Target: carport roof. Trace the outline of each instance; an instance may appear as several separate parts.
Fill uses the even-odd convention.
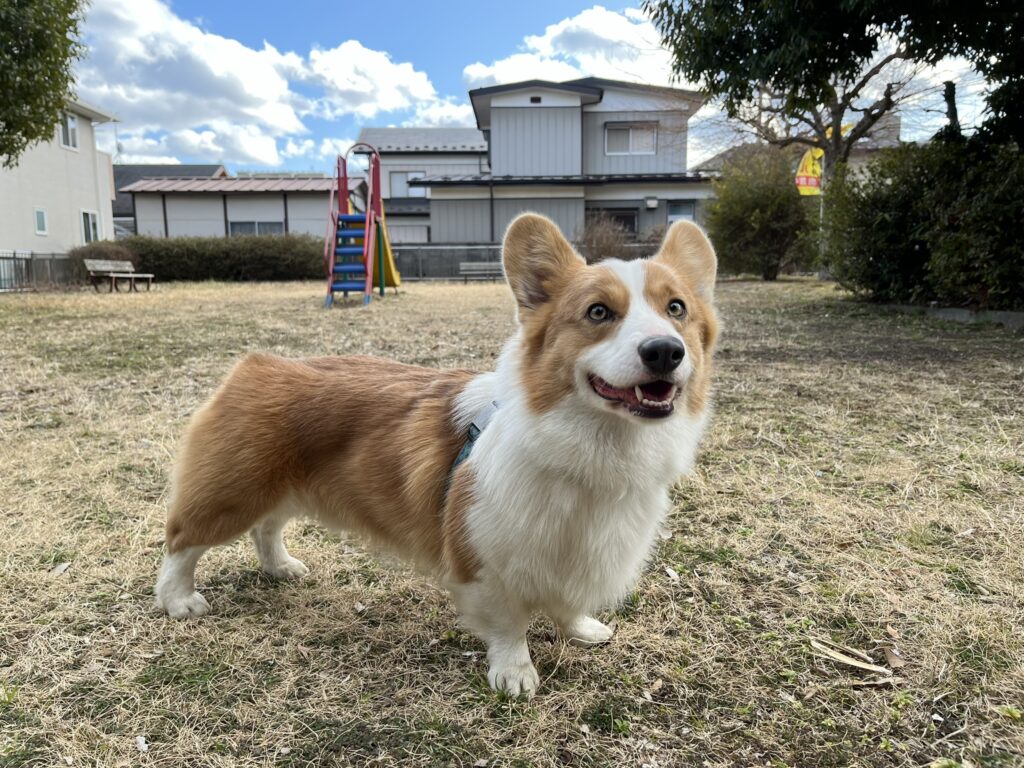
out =
[[[315,177],[311,178],[206,178],[184,177],[144,178],[125,187],[118,191],[133,193],[212,193],[223,194],[256,193],[313,192],[328,192],[336,188],[336,181],[332,178]],[[357,189],[365,180],[362,176],[349,177],[349,190]]]

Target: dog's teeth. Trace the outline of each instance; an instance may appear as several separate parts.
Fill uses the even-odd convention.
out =
[[[634,388],[635,395],[638,401],[645,402],[645,398],[644,397],[641,389],[639,385],[635,385]]]

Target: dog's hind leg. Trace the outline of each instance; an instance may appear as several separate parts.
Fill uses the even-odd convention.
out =
[[[288,553],[283,540],[282,531],[291,516],[288,509],[283,506],[266,517],[249,530],[263,571],[274,578],[287,579],[302,578],[310,572],[303,562]]]
[[[594,618],[580,614],[573,615],[565,614],[561,615],[553,614],[552,617],[555,621],[562,636],[571,644],[583,647],[588,647],[608,642],[614,634],[613,628],[606,625]]]

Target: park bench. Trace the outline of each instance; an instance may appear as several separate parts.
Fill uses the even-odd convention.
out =
[[[137,280],[145,280],[147,285],[147,291],[151,289],[152,282],[156,276],[152,274],[135,272],[135,266],[129,261],[84,259],[83,263],[88,273],[88,278],[97,292],[100,283],[109,281],[110,291],[119,291],[118,280],[125,280],[129,281],[129,290],[137,291]]]
[[[487,279],[494,280],[503,278],[503,272],[501,262],[463,262],[459,264],[459,275],[467,282],[471,279]]]

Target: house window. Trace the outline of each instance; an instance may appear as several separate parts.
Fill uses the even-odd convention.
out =
[[[620,124],[607,124],[605,136],[605,155],[648,155],[655,154],[657,150],[657,124],[624,125]]]
[[[591,218],[606,218],[625,232],[628,237],[636,237],[638,230],[638,211],[631,209],[595,209],[587,210],[587,216]]]
[[[48,235],[48,227],[47,214],[45,209],[37,208],[34,211],[35,234],[40,235]]]
[[[83,240],[87,244],[100,240],[100,234],[98,213],[90,211],[82,211]]]
[[[404,198],[427,197],[427,187],[409,186],[408,180],[421,179],[426,175],[422,172],[390,172],[390,198]]]
[[[77,116],[71,113],[64,113],[62,121],[60,125],[61,145],[67,148],[77,149],[79,145],[78,143]]]
[[[668,226],[679,220],[695,221],[695,203],[691,201],[683,202],[670,202],[668,205]]]
[[[238,221],[231,221],[229,227],[229,232],[231,236],[242,235],[279,235],[284,234],[284,223],[279,221],[271,222],[258,222],[250,221],[246,222]]]

